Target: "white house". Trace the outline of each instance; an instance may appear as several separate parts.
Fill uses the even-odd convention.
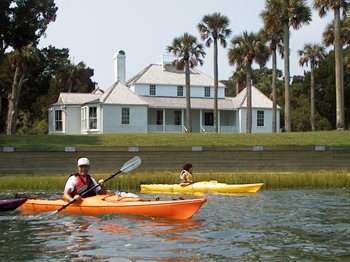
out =
[[[98,89],[91,93],[60,93],[58,100],[49,110],[49,134],[96,134],[119,133],[181,133],[186,132],[185,123],[186,97],[185,72],[176,70],[172,64],[172,60],[163,56],[156,64],[151,64],[129,80],[125,82],[125,53],[121,50],[114,56],[115,72],[114,76],[115,82],[111,87],[104,92]],[[213,132],[214,84],[214,79],[195,69],[191,69],[190,79],[192,131],[196,133],[207,132]],[[218,129],[220,133],[246,133],[246,89],[242,90],[236,97],[225,97],[225,86],[219,82],[218,93]],[[258,133],[272,132],[272,101],[261,92],[253,86],[252,91],[252,133]],[[280,127],[280,107],[277,107],[277,127]]]

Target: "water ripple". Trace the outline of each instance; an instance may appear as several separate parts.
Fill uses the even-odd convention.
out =
[[[109,215],[97,217],[56,215],[52,217],[42,216],[24,216],[15,211],[0,213],[0,255],[8,261],[81,261],[93,260],[102,261],[297,261],[350,261],[350,211],[349,190],[266,190],[256,194],[226,195],[207,195],[208,201],[193,219],[185,221]]]

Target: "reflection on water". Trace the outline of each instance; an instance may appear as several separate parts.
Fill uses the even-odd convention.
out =
[[[24,216],[15,211],[0,213],[0,259],[6,257],[6,261],[85,261],[89,260],[106,261],[273,261],[298,261],[303,260],[346,261],[350,259],[350,190],[293,190],[265,191],[255,194],[227,195],[207,195],[208,201],[191,220],[172,220],[110,215],[96,217],[82,216],[70,216],[59,214],[52,216]]]

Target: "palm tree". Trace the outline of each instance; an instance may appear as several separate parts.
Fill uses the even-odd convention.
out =
[[[350,19],[346,17],[344,19],[340,21],[341,30],[340,34],[340,38],[341,46],[343,47],[347,45],[350,45]],[[327,47],[334,45],[334,21],[330,22],[332,23],[327,24],[327,25],[322,34],[322,40],[323,44]]]
[[[284,47],[283,51],[284,65],[285,101],[285,131],[290,133],[291,129],[291,113],[290,82],[289,41],[290,35],[289,31],[291,27],[296,30],[300,28],[304,24],[308,24],[311,20],[311,10],[306,4],[306,0],[266,0],[266,12],[269,12],[272,19],[274,19],[270,25],[274,25],[282,28],[283,34],[283,43]],[[275,30],[272,31],[276,32]]]
[[[217,44],[219,39],[221,45],[225,48],[227,47],[226,37],[229,37],[231,34],[231,30],[227,28],[229,24],[229,19],[225,16],[223,16],[219,13],[214,13],[211,15],[205,15],[202,20],[202,22],[198,24],[197,28],[198,28],[200,34],[201,40],[205,41],[205,45],[209,48],[213,42],[214,48],[214,130],[217,134],[218,130],[218,48]]]
[[[166,50],[177,58],[172,62],[176,69],[181,70],[185,70],[186,92],[186,126],[187,132],[192,132],[191,116],[190,85],[190,68],[193,68],[199,64],[202,65],[203,63],[202,57],[203,59],[205,57],[205,53],[203,49],[203,45],[197,42],[197,38],[185,32],[184,35],[180,37],[174,38],[171,46],[167,46]]]
[[[345,14],[349,6],[349,2],[346,0],[313,0],[313,8],[318,9],[320,17],[324,17],[329,9],[332,9],[334,13],[334,41],[335,63],[336,85],[336,124],[337,130],[344,130],[345,126],[344,99],[343,76],[343,61],[342,57],[341,34],[341,25],[340,12],[342,9]]]
[[[300,57],[299,62],[300,66],[304,66],[305,63],[307,67],[309,62],[310,64],[311,83],[310,88],[310,99],[311,109],[310,122],[312,131],[315,131],[315,101],[314,92],[315,88],[314,83],[314,69],[318,67],[321,60],[325,58],[325,48],[322,46],[318,44],[305,44],[303,50],[299,50],[298,53]]]
[[[283,28],[277,19],[276,14],[278,14],[278,11],[272,9],[277,6],[272,5],[270,10],[266,4],[265,10],[259,15],[263,18],[264,24],[264,29],[263,36],[265,41],[267,42],[270,53],[272,56],[272,96],[273,104],[272,127],[272,131],[275,132],[277,131],[276,119],[277,113],[277,89],[276,85],[277,77],[277,51],[278,49],[282,58],[284,54],[283,55],[284,50],[283,45]]]
[[[243,66],[238,66],[232,77],[233,82],[234,84],[234,88],[233,93],[235,96],[239,94],[240,91],[242,91],[244,85],[245,87],[246,85],[246,76],[245,71]]]
[[[260,67],[264,66],[268,58],[268,51],[260,34],[252,33],[248,33],[246,30],[243,34],[235,37],[231,41],[231,46],[228,52],[228,57],[230,65],[244,66],[246,74],[247,92],[247,113],[246,132],[251,134],[252,128],[252,120],[251,87],[251,83],[252,63],[254,62],[259,63]]]

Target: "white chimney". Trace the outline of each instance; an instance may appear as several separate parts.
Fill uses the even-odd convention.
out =
[[[114,64],[114,82],[120,81],[118,82],[125,83],[126,81],[126,69],[125,62],[126,56],[124,51],[122,50],[118,51],[120,52],[115,53],[113,58]]]

